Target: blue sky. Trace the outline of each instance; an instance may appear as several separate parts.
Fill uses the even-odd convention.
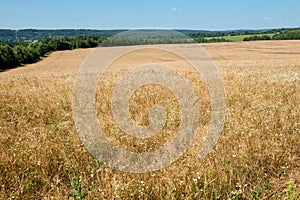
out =
[[[300,0],[253,0],[249,1],[235,0],[205,0],[132,0],[68,0],[0,0],[0,28],[20,29],[25,28],[38,28],[42,29],[69,28],[113,29],[126,28],[156,28],[189,29],[222,30],[241,29],[258,29],[288,27],[300,27]]]

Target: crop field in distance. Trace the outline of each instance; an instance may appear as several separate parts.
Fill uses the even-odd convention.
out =
[[[111,65],[100,80],[96,98],[96,110],[100,125],[110,139],[119,146],[134,152],[152,151],[159,148],[175,136],[180,124],[180,107],[172,92],[156,85],[147,85],[136,91],[129,103],[132,119],[141,125],[147,125],[149,121],[146,110],[155,103],[159,103],[165,107],[168,112],[167,122],[164,130],[157,135],[145,140],[130,138],[116,126],[111,111],[110,98],[118,77],[122,76],[128,68],[151,61],[171,66],[181,75],[188,80],[199,97],[200,126],[193,144],[181,158],[162,170],[142,174],[126,173],[114,170],[93,158],[81,142],[74,123],[72,111],[72,96],[74,80],[81,64],[93,49],[82,49],[55,52],[40,62],[0,73],[0,199],[136,199],[300,199],[300,41],[261,41],[254,42],[216,43],[203,45],[219,69],[224,81],[227,109],[224,128],[216,146],[210,154],[202,159],[198,158],[198,152],[207,129],[211,114],[211,103],[208,90],[201,77],[188,63],[171,53],[163,52],[150,46],[122,57]]]

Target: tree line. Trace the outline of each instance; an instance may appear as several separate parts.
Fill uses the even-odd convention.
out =
[[[14,43],[21,42],[25,40],[38,40],[44,38],[57,38],[66,36],[69,37],[75,37],[78,35],[89,35],[93,36],[102,37],[100,36],[109,37],[128,30],[125,29],[107,30],[81,29],[66,29],[50,30],[28,29],[13,30],[9,29],[0,29],[0,41],[9,41],[10,43]],[[193,38],[217,37],[221,37],[229,35],[233,36],[238,35],[244,35],[267,34],[272,34],[278,32],[284,31],[288,31],[297,30],[292,28],[288,28],[284,29],[274,29],[252,30],[237,30],[217,31],[195,30],[174,30],[176,31]]]
[[[67,29],[49,30],[27,29],[16,30],[6,29],[0,29],[0,41],[4,42],[4,41],[12,43],[16,43],[21,42],[28,40],[39,40],[43,38],[50,38],[71,37],[75,37],[79,35],[87,35],[101,37],[108,37],[119,33],[123,31],[124,30],[103,30],[81,29]]]
[[[275,34],[272,39],[277,40],[300,40],[300,29],[291,31],[287,30],[283,31],[278,34]]]
[[[196,41],[198,43],[209,43],[224,42],[230,42],[230,41],[222,37],[215,37],[209,38],[201,37],[197,37],[193,39],[195,40],[193,41]]]
[[[287,29],[282,29],[281,31],[277,32],[272,36],[266,35],[257,36],[257,35],[250,36],[243,39],[245,41],[265,40],[300,40],[300,29],[295,29],[291,30]]]
[[[86,35],[79,35],[75,37],[46,38],[45,38],[27,43],[19,43],[15,44],[9,43],[2,43],[0,46],[0,69],[1,71],[14,68],[22,65],[27,64],[34,63],[38,61],[49,53],[54,51],[63,50],[70,50],[80,48],[90,48],[98,46],[106,38],[102,36],[101,37]]]
[[[243,41],[252,41],[267,40],[271,40],[272,38],[272,37],[268,35],[264,35],[258,36],[260,35],[253,35],[255,36],[250,36],[243,39]]]

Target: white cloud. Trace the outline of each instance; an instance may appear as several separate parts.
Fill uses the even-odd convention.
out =
[[[266,17],[265,16],[264,20],[268,21],[272,19],[268,17]]]
[[[171,11],[176,12],[184,10],[181,8],[176,8],[175,7],[171,8]]]

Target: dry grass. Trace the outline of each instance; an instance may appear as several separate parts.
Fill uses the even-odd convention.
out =
[[[135,140],[120,131],[113,121],[109,101],[110,94],[118,77],[130,66],[147,62],[148,57],[155,55],[156,61],[175,67],[179,73],[188,79],[196,92],[201,98],[199,102],[202,126],[193,146],[176,162],[162,170],[144,174],[128,174],[113,170],[93,159],[81,143],[72,118],[72,90],[75,74],[84,58],[92,50],[78,50],[54,53],[49,57],[38,63],[9,71],[0,74],[0,199],[67,199],[69,194],[75,194],[74,183],[80,183],[82,194],[87,192],[87,199],[240,199],[300,199],[300,45],[300,41],[270,41],[268,42],[254,42],[209,44],[204,46],[219,67],[224,80],[228,111],[224,129],[217,145],[213,152],[203,159],[197,159],[198,148],[210,117],[210,103],[206,87],[195,72],[185,63],[175,56],[152,50],[144,50],[120,59],[111,69],[101,81],[101,85],[97,94],[97,107],[99,121],[108,136],[117,144],[132,151],[142,152],[157,149],[172,137],[179,124],[180,109],[176,100],[168,90],[157,86],[146,86],[137,91],[130,102],[132,107],[131,112],[133,119],[144,126],[148,123],[147,110],[153,103],[162,103],[168,111],[169,116],[165,130],[149,140]],[[73,188],[70,174],[74,175]]]

